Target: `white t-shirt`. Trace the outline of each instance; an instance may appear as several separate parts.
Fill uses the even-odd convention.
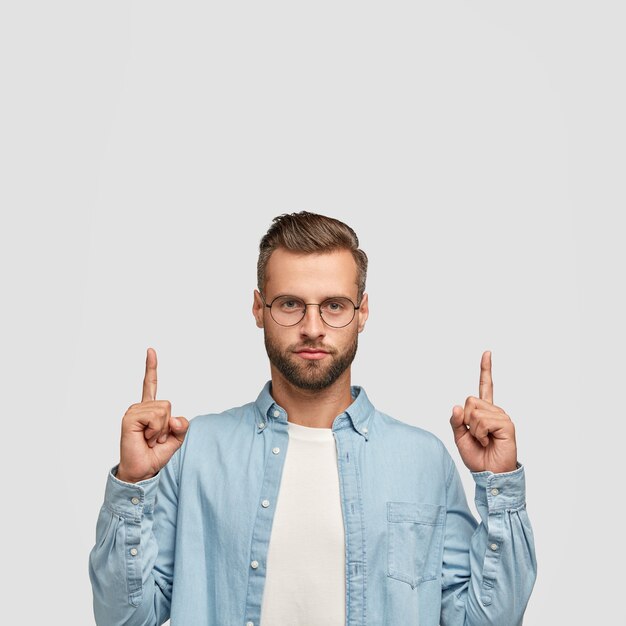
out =
[[[345,626],[345,540],[341,505],[335,440],[331,428],[312,428],[288,422],[289,444],[285,460],[272,528],[267,558],[267,572],[261,611],[261,626]]]

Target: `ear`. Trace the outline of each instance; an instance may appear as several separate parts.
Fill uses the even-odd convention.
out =
[[[359,333],[363,331],[367,320],[369,315],[369,311],[368,294],[364,293],[362,297],[360,307],[358,311],[358,331]]]
[[[264,315],[265,305],[262,299],[259,291],[255,288],[253,296],[253,301],[252,312],[255,318],[257,327],[262,328],[264,327]]]

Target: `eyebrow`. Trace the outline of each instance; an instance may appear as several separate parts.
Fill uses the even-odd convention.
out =
[[[289,297],[297,299],[305,302],[305,298],[291,293],[283,293],[277,295],[272,298],[272,300],[282,297]],[[354,302],[351,296],[335,294],[330,296],[324,297],[321,302],[331,299],[336,298],[342,298],[347,299]]]

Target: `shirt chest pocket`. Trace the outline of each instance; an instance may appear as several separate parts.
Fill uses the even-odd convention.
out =
[[[408,502],[387,502],[388,552],[388,576],[407,583],[414,588],[425,581],[438,578],[441,570],[442,547],[444,524],[444,507],[440,505]]]

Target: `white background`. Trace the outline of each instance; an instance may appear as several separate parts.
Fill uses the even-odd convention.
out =
[[[172,400],[174,412],[189,417],[252,401],[269,375],[261,333],[250,314],[258,241],[276,214],[305,209],[335,216],[354,226],[369,257],[370,318],[352,374],[379,409],[437,433],[457,458],[471,498],[471,481],[456,452],[448,422],[452,405],[477,392],[481,351],[493,350],[495,401],[516,421],[520,456],[527,469],[528,507],[536,537],[540,573],[524,624],[623,624],[624,530],[618,509],[624,498],[621,457],[624,437],[624,229],[617,223],[624,206],[625,118],[623,10],[618,2],[340,2],[153,2],[6,2],[0,10],[1,115],[0,126],[2,308],[1,372],[3,408],[2,485],[2,622],[14,624],[93,624],[87,566],[107,472],[117,459],[120,420],[127,407],[140,399],[146,346],[155,346],[159,359],[159,398]]]

